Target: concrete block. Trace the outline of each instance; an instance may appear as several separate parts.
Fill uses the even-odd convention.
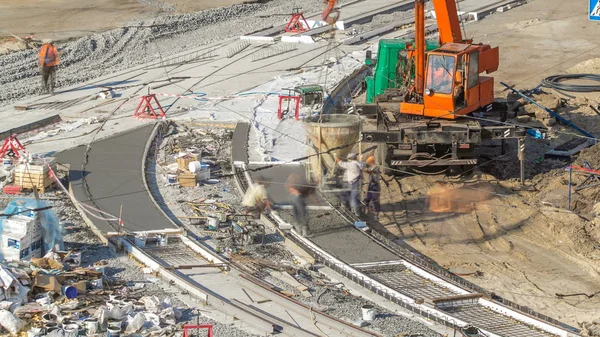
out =
[[[299,43],[303,43],[310,44],[315,43],[311,36],[299,35],[301,36],[284,35],[281,37],[281,41],[284,42]]]
[[[255,41],[259,41],[264,42],[264,41],[268,42],[272,42],[276,41],[276,37],[262,36],[240,36],[241,41],[242,40]]]

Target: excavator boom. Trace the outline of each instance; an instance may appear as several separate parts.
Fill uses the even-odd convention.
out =
[[[440,44],[451,43],[463,43],[463,39],[455,0],[432,0],[437,20]]]

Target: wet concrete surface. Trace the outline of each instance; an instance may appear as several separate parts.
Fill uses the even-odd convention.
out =
[[[313,212],[309,212],[309,230],[311,235],[310,240],[329,253],[348,264],[398,260],[399,257],[372,240],[353,226],[344,222],[335,212]],[[279,214],[288,222],[293,223],[293,219],[291,211],[279,211]]]
[[[240,161],[246,163],[248,162],[248,143],[250,127],[250,124],[246,123],[237,123],[233,136],[232,143],[231,155],[233,161]]]
[[[290,174],[295,173],[301,175],[305,175],[305,169],[303,165],[278,165],[263,169],[259,169],[266,166],[264,165],[254,165],[249,165],[249,172],[253,181],[262,180],[266,180],[270,182],[267,191],[270,197],[276,204],[285,205],[290,205],[289,198],[290,200],[289,193],[285,187],[285,184]],[[327,202],[317,193],[313,193],[307,200],[307,206],[328,206]]]
[[[146,143],[153,129],[153,123],[146,126],[119,134],[92,144],[87,163],[82,172],[82,165],[84,161],[85,146],[79,147],[56,154],[58,162],[71,165],[69,176],[72,190],[77,200],[118,217],[122,205],[122,218],[125,230],[136,231],[164,229],[174,227],[171,223],[153,203],[148,192],[143,184],[142,159]],[[114,231],[118,226],[118,221],[109,222],[92,216],[87,216],[101,232]],[[84,179],[87,184],[90,196],[84,190]]]

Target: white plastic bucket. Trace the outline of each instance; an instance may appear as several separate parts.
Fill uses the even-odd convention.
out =
[[[193,173],[196,173],[201,171],[202,165],[200,161],[193,161],[189,163],[189,171]]]
[[[210,169],[208,164],[203,163],[199,161],[194,161],[189,163],[189,168],[190,172],[195,173],[196,173],[196,179],[197,181],[201,181],[210,179]]]
[[[49,294],[47,293],[42,293],[44,294],[40,294],[35,297],[35,301],[39,304],[43,306],[50,305],[51,303],[51,298]]]
[[[208,225],[209,227],[218,228],[220,223],[219,218],[215,216],[210,215],[207,217]]]
[[[370,321],[374,320],[376,314],[376,310],[374,306],[372,305],[364,305],[361,307],[362,311],[362,316],[364,321]]]
[[[90,318],[85,321],[85,329],[87,330],[87,334],[94,334],[98,332],[99,330],[99,324],[97,319],[95,318]]]
[[[158,245],[161,246],[167,246],[168,244],[168,236],[166,235],[159,235],[158,238]]]
[[[121,329],[119,328],[108,327],[107,330],[107,336],[110,337],[120,337],[121,331]]]
[[[63,328],[65,335],[63,336],[68,337],[77,337],[79,333],[79,326],[76,324],[70,324],[63,327]]]

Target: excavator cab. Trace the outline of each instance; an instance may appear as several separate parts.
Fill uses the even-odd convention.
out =
[[[438,49],[427,53],[425,80],[425,89],[423,95],[423,106],[422,115],[435,118],[454,119],[475,111],[492,103],[494,99],[493,77],[480,76],[480,72],[491,72],[496,70],[498,65],[498,48],[491,48],[487,45],[452,43],[447,43]]]

